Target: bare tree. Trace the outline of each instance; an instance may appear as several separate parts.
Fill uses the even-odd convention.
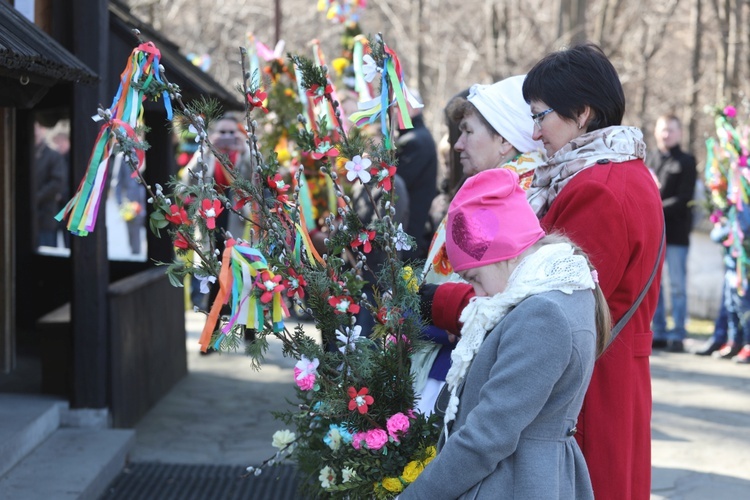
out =
[[[701,70],[702,36],[703,32],[702,21],[702,0],[693,0],[692,4],[690,21],[693,41],[693,49],[692,53],[690,77],[688,88],[687,97],[688,104],[685,111],[685,117],[683,121],[686,125],[686,142],[691,145],[696,137],[697,122],[696,117],[698,113],[698,101],[700,88]]]

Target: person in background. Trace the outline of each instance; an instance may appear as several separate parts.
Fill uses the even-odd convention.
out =
[[[651,384],[649,360],[652,337],[650,326],[658,299],[663,249],[663,210],[658,188],[645,164],[646,148],[640,129],[620,126],[625,109],[625,97],[617,72],[602,50],[593,44],[581,44],[548,55],[535,65],[523,83],[523,97],[530,105],[535,127],[534,138],[542,141],[549,157],[547,163],[537,168],[527,196],[546,232],[563,232],[588,255],[597,271],[613,319],[621,330],[597,362],[578,420],[576,437],[588,465],[596,499],[649,500],[651,484]],[[461,312],[473,295],[470,286],[446,282],[435,291],[430,310],[433,323],[449,331],[459,328]]]
[[[682,128],[680,120],[674,114],[668,114],[659,117],[656,122],[654,135],[658,149],[647,156],[647,165],[654,173],[658,181],[662,201],[666,233],[666,254],[665,263],[669,277],[671,304],[671,314],[675,326],[667,331],[666,311],[663,287],[660,291],[658,303],[652,323],[653,335],[652,347],[665,349],[670,352],[684,352],[684,340],[688,334],[685,327],[687,316],[687,294],[686,289],[687,261],[692,223],[692,209],[689,204],[693,197],[697,175],[695,156],[681,150]]]
[[[500,168],[508,169],[518,174],[521,187],[526,190],[530,185],[534,169],[545,161],[541,142],[532,139],[534,124],[530,117],[530,108],[523,99],[522,86],[525,74],[508,78],[490,85],[473,85],[466,95],[459,95],[450,100],[446,108],[447,122],[457,124],[458,133],[455,137],[454,149],[458,160],[456,167],[460,169],[463,179],[489,169]],[[448,332],[429,324],[423,331],[423,336],[434,344],[413,356],[412,370],[415,377],[415,391],[421,395],[417,409],[423,413],[431,413],[436,399],[444,383],[446,374],[450,365],[450,355],[455,343],[454,332]],[[436,285],[440,283],[463,281],[454,273],[446,253],[446,218],[440,222],[433,237],[423,271],[423,284]]]
[[[59,205],[63,200],[61,195],[63,190],[67,171],[67,166],[64,156],[48,146],[47,141],[47,128],[35,121],[34,126],[35,139],[33,184],[36,232],[37,238],[36,246],[57,247],[57,231],[63,226],[54,218],[57,214]]]
[[[499,168],[482,171],[466,181],[449,205],[446,250],[456,272],[471,284],[476,294],[462,314],[463,325],[446,380],[450,393],[437,455],[400,495],[400,500],[446,498],[496,499],[501,498],[525,498],[594,499],[585,460],[575,439],[577,418],[597,357],[607,343],[611,321],[605,300],[587,258],[567,239],[558,235],[546,236],[525,196],[517,175],[508,169]]]
[[[424,259],[427,255],[432,231],[429,224],[429,211],[433,200],[437,195],[437,172],[438,164],[436,144],[430,132],[425,126],[421,109],[410,108],[410,114],[414,128],[400,130],[395,141],[397,152],[397,173],[405,182],[409,198],[409,210],[408,233],[416,239],[416,245],[410,250],[405,252],[403,256],[404,260]]]

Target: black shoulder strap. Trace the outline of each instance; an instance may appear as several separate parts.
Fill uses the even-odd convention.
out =
[[[611,330],[611,336],[605,350],[610,346],[620,332],[622,330],[638,308],[649,289],[654,279],[662,259],[664,253],[665,241],[665,224],[663,226],[662,236],[658,256],[651,274],[645,286],[633,304],[630,308]]]

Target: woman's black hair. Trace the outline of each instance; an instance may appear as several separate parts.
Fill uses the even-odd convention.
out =
[[[586,43],[548,54],[529,71],[523,83],[523,96],[528,104],[533,100],[543,101],[560,116],[574,121],[587,105],[593,111],[585,130],[590,131],[621,124],[625,109],[625,97],[617,71],[601,49],[593,43]]]

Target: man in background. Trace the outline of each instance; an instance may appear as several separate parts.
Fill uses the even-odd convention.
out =
[[[692,227],[692,212],[689,203],[693,198],[696,180],[696,160],[694,156],[681,150],[682,129],[680,120],[674,114],[667,114],[658,118],[654,134],[658,150],[648,155],[647,164],[653,171],[658,181],[663,207],[666,235],[666,255],[664,263],[668,271],[672,318],[674,322],[673,329],[667,330],[666,315],[664,299],[664,288],[662,286],[652,325],[654,334],[653,341],[653,348],[664,348],[671,352],[684,352],[683,342],[686,336],[687,302],[686,288],[687,260],[689,245],[689,237]]]

